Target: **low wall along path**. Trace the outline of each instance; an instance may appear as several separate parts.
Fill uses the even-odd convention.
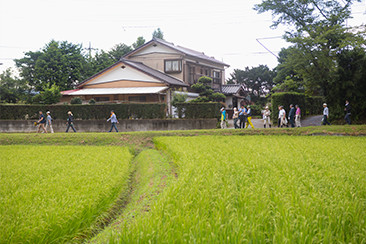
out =
[[[119,120],[117,127],[120,132],[139,131],[149,131],[172,130],[181,130],[204,129],[216,129],[217,119],[140,119],[138,120]],[[0,120],[0,132],[37,132],[38,126],[34,126],[35,121],[29,120]],[[111,123],[104,120],[74,120],[74,126],[77,132],[108,132],[111,127]],[[65,132],[67,127],[66,120],[53,120],[53,126],[54,132]],[[70,127],[69,132],[74,133]]]

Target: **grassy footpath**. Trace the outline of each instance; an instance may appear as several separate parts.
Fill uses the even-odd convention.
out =
[[[324,137],[256,136],[245,137],[239,136],[202,136],[200,137],[164,137],[155,139],[157,147],[172,156],[178,168],[179,179],[164,191],[160,198],[151,207],[151,211],[137,217],[126,226],[120,228],[120,232],[110,232],[110,241],[124,243],[240,243],[245,242],[268,243],[364,243],[366,239],[366,137]]]
[[[240,129],[236,130],[232,129],[220,130],[221,129],[203,130],[171,131],[130,132],[114,133],[63,133],[47,134],[25,133],[4,133],[0,134],[0,145],[28,144],[51,145],[107,145],[128,146],[141,150],[145,148],[154,148],[153,138],[161,136],[189,136],[212,135],[338,135],[361,136],[366,136],[366,125],[353,125],[351,126],[322,126],[295,128],[254,129]]]
[[[92,243],[113,243],[118,240],[114,238],[120,233],[122,229],[127,228],[134,219],[144,215],[151,211],[151,207],[165,189],[165,188],[170,186],[170,184],[176,182],[176,175],[174,167],[169,159],[158,150],[143,150],[134,160],[135,173],[132,182],[132,194],[130,195],[128,203],[123,210],[122,214],[108,227],[102,232],[90,241]]]
[[[85,147],[81,146],[49,146],[19,145],[7,146],[1,145],[0,150],[0,243],[59,243],[72,240],[77,241],[89,233],[88,229],[97,222],[108,216],[107,212],[116,201],[117,197],[128,191],[129,183],[131,154],[127,148],[94,146]]]

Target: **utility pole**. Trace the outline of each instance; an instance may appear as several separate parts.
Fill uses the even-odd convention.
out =
[[[89,51],[89,62],[91,59],[91,51],[94,50],[99,50],[96,48],[92,48],[91,46],[91,42],[89,42],[89,47],[84,49]]]

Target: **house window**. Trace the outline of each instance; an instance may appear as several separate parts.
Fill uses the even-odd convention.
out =
[[[147,98],[146,100],[146,96],[131,96],[128,98],[129,102],[146,102]]]
[[[213,79],[214,83],[221,83],[221,72],[215,71],[213,71]]]
[[[182,60],[165,60],[165,72],[168,73],[178,73],[182,71]]]

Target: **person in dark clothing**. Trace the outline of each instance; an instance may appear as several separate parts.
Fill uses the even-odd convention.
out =
[[[72,128],[75,133],[76,131],[73,125],[73,115],[71,111],[69,111],[68,114],[67,125],[66,133],[67,133],[70,127]]]
[[[344,119],[345,119],[346,122],[349,126],[351,123],[351,105],[350,105],[348,100],[346,100],[345,108],[344,110],[346,114]]]
[[[241,105],[241,108],[239,110],[239,128],[244,128],[245,126],[245,115],[246,111],[245,110],[244,105]]]
[[[289,117],[289,121],[291,125],[291,127],[295,127],[295,109],[292,103],[290,106]]]
[[[329,110],[326,103],[324,103],[323,106],[324,110],[323,111],[323,118],[322,122],[323,120],[322,124],[325,125],[331,125],[329,121],[328,122],[329,114]]]
[[[37,133],[39,133],[41,128],[42,128],[44,133],[47,133],[47,131],[45,127],[46,122],[46,118],[43,114],[42,111],[39,111],[39,116],[40,114],[39,120],[36,122],[40,125],[38,125],[38,129]]]

